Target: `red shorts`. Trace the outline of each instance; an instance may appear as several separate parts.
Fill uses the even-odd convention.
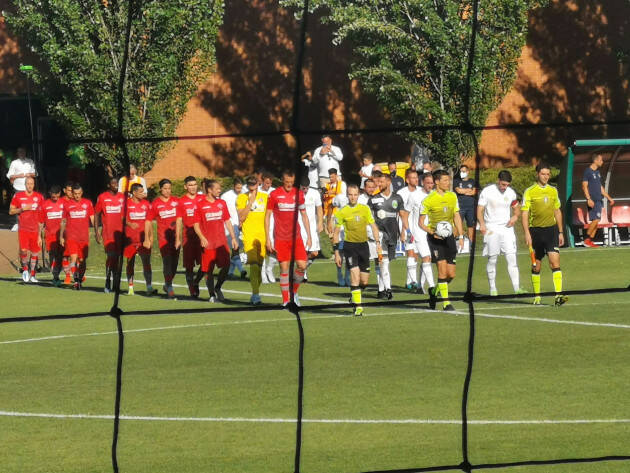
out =
[[[126,246],[123,251],[123,254],[125,258],[129,259],[133,257],[137,254],[142,255],[150,255],[151,250],[144,247],[142,243],[133,243]]]
[[[122,245],[120,240],[105,240],[103,243],[105,252],[114,254],[118,255],[121,253],[122,249]]]
[[[28,251],[32,253],[37,253],[41,251],[40,245],[38,245],[38,239],[39,235],[38,232],[34,232],[18,231],[19,249]]]
[[[204,272],[212,271],[215,265],[220,268],[224,268],[230,265],[230,254],[227,246],[222,246],[212,249],[204,249],[201,259],[201,270]]]
[[[167,256],[174,256],[179,255],[179,250],[176,249],[174,242],[162,238],[159,242],[160,253],[162,257]]]
[[[302,239],[298,236],[294,242],[289,240],[276,240],[275,243],[276,256],[279,262],[291,261],[292,251],[293,247],[295,247],[295,261],[307,261],[308,257]]]
[[[202,261],[201,254],[203,250],[198,237],[192,228],[184,228],[183,233],[183,267],[187,270],[191,270]]]
[[[46,242],[46,250],[50,253],[55,253],[59,254],[64,252],[64,247],[62,247],[58,240],[51,240],[47,239]]]
[[[89,242],[82,242],[70,240],[66,241],[64,256],[66,254],[69,256],[73,255],[77,255],[79,259],[83,260],[87,259],[89,252]]]

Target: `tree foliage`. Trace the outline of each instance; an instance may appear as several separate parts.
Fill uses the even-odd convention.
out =
[[[149,0],[132,2],[121,0],[14,0],[14,11],[5,13],[9,27],[19,36],[22,44],[32,50],[40,60],[33,77],[49,110],[66,128],[71,136],[109,138],[116,136],[118,85],[123,59],[128,8],[134,7],[124,92],[124,132],[127,137],[153,137],[172,136],[189,100],[195,93],[198,86],[209,78],[215,63],[215,40],[222,21],[224,5],[223,0]],[[106,161],[120,171],[121,153],[114,143],[86,144],[87,158],[94,161]],[[140,169],[149,169],[162,145],[158,142],[129,146],[130,158]]]
[[[346,42],[353,48],[354,56],[350,78],[357,79],[365,92],[373,94],[396,126],[411,127],[430,125],[459,125],[466,122],[465,106],[468,62],[473,21],[473,0],[311,0],[311,10],[322,9],[322,21],[335,25],[334,44]],[[517,62],[526,41],[529,10],[540,6],[548,0],[480,0],[479,5],[475,57],[470,79],[470,122],[474,125],[484,125],[489,113],[495,109],[509,90],[516,76]],[[434,157],[448,164],[455,164],[465,155],[470,155],[474,150],[471,136],[458,130],[440,131],[407,133],[409,139],[430,149]],[[281,0],[284,6],[303,8],[303,0]]]

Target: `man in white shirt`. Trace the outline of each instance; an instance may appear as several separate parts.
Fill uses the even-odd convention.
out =
[[[341,179],[340,163],[343,158],[343,153],[339,147],[332,145],[332,138],[328,135],[322,136],[322,146],[318,147],[313,153],[312,162],[318,166],[319,187],[322,188],[330,181],[329,176],[329,169],[336,169],[339,176]]]
[[[311,240],[311,246],[306,248],[308,255],[308,267],[318,255],[321,250],[319,235],[323,230],[323,213],[321,196],[319,191],[310,187],[310,181],[304,175],[299,189],[304,193],[306,215],[308,220]],[[300,229],[303,242],[308,240],[302,215],[300,214],[298,221]],[[307,281],[307,272],[305,271],[304,281]]]
[[[508,272],[515,293],[519,294],[527,292],[520,288],[519,275],[516,253],[517,253],[516,238],[514,230],[514,224],[520,217],[519,202],[516,193],[510,186],[512,177],[509,171],[503,170],[498,173],[498,180],[496,184],[492,184],[484,188],[479,197],[477,209],[477,218],[481,232],[484,236],[483,256],[489,257],[486,269],[490,288],[490,295],[495,296],[499,294],[496,285],[496,266],[499,253],[505,254]]]
[[[37,174],[34,161],[27,157],[26,148],[20,147],[16,151],[17,158],[10,163],[10,166],[6,176],[9,180],[14,190],[14,194],[27,190],[25,183],[27,177],[31,177],[35,178]],[[18,231],[18,224],[15,223],[11,231]]]
[[[318,165],[313,162],[311,153],[307,151],[301,157],[302,162],[306,168],[306,170],[309,182],[309,187],[319,191],[319,178]]]
[[[236,201],[238,197],[242,192],[243,186],[243,180],[239,177],[234,177],[233,182],[233,188],[227,191],[221,195],[221,199],[225,201],[227,205],[234,232],[240,249],[242,249],[243,246],[240,235],[240,229],[238,213],[236,207]],[[233,276],[235,269],[238,269],[242,279],[246,277],[247,273],[243,267],[241,259],[239,254],[236,254],[231,257],[230,266],[228,272],[228,276]],[[228,231],[226,229],[226,235],[228,239],[228,248],[232,248],[231,237]]]
[[[131,164],[129,168],[129,179],[127,183],[127,176],[122,176],[119,180],[118,191],[124,193],[130,193],[131,186],[137,183],[141,185],[143,189],[143,198],[147,197],[148,192],[145,179],[137,174],[137,169],[135,165]]]
[[[374,169],[373,159],[372,154],[367,153],[362,156],[362,166],[359,172],[359,176],[361,177],[361,183],[360,188],[362,189],[364,188],[366,179],[371,178],[373,167]]]
[[[408,221],[409,225],[410,238],[407,239],[405,248],[407,252],[407,288],[411,290],[416,289],[425,293],[425,284],[428,284],[429,290],[435,286],[431,263],[431,253],[428,245],[426,233],[418,224],[423,201],[433,189],[434,185],[432,174],[422,174],[422,187],[418,187],[419,179],[417,171],[408,169],[406,178],[408,186],[402,189],[398,193],[403,197],[405,204],[405,208],[409,213]],[[417,254],[421,259],[421,280],[420,285],[417,284]]]

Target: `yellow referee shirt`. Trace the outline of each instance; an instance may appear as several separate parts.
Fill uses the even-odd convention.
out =
[[[244,236],[259,235],[265,236],[265,231],[264,227],[265,215],[267,206],[268,194],[259,191],[256,196],[256,198],[246,218],[242,224],[242,229]],[[249,198],[249,193],[246,194],[240,194],[237,198],[236,205],[237,211],[246,208]]]
[[[357,203],[353,206],[347,205],[337,211],[336,215],[337,227],[344,227],[345,231],[344,236],[344,242],[361,243],[367,242],[367,225],[371,224],[375,222],[371,211],[367,205]]]
[[[529,223],[530,227],[549,227],[557,224],[555,217],[554,211],[561,207],[560,201],[558,195],[557,189],[551,185],[541,186],[537,183],[525,189],[521,210],[529,212]]]
[[[428,219],[428,222],[425,221],[425,225],[434,230],[438,222],[443,221],[447,221],[454,227],[454,213],[459,211],[457,195],[453,192],[448,191],[443,194],[440,194],[434,190],[422,201],[421,215],[427,215]]]

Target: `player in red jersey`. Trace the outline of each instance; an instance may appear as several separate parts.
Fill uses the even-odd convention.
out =
[[[43,196],[34,190],[35,186],[35,182],[34,178],[29,176],[25,178],[25,191],[17,192],[11,200],[9,212],[10,215],[18,215],[18,232],[19,250],[22,269],[22,278],[24,282],[29,282],[37,283],[38,281],[35,276],[38,258],[41,249],[40,218],[41,206],[44,201]]]
[[[118,180],[115,178],[111,178],[108,183],[108,190],[99,195],[95,208],[95,237],[98,244],[102,242],[106,255],[106,278],[104,292],[108,293],[112,290],[111,279],[113,275],[115,281],[119,281],[118,270],[118,259],[122,251],[123,215],[126,196],[118,190]]]
[[[139,254],[143,267],[143,273],[145,278],[146,290],[146,295],[151,296],[158,292],[152,288],[152,269],[150,260],[152,243],[152,222],[153,218],[151,208],[149,201],[143,198],[144,190],[141,184],[136,183],[131,185],[131,191],[132,197],[128,199],[127,204],[125,239],[125,243],[123,254],[127,260],[126,268],[126,272],[128,283],[128,295],[134,295],[134,275],[135,255]]]
[[[176,274],[181,244],[180,238],[181,230],[182,220],[179,216],[178,203],[178,199],[172,195],[172,185],[170,179],[163,179],[159,181],[160,193],[154,200],[152,204],[152,213],[153,217],[157,222],[157,229],[158,241],[163,263],[163,273],[165,282],[163,288],[169,299],[175,297],[174,290],[172,283]]]
[[[61,195],[61,188],[58,184],[50,187],[50,198],[44,201],[40,217],[40,221],[43,226],[42,234],[49,257],[51,273],[53,277],[52,282],[53,285],[59,287],[61,284],[59,277],[62,267],[62,261],[64,249],[60,242],[60,228],[63,215],[64,204],[60,197]]]
[[[300,305],[297,292],[300,284],[304,278],[304,273],[307,267],[307,255],[301,235],[299,226],[296,227],[295,212],[299,210],[307,237],[306,247],[310,247],[311,243],[309,220],[306,213],[304,195],[298,188],[294,187],[295,175],[292,170],[285,170],[282,175],[282,186],[273,191],[269,196],[265,220],[266,245],[268,252],[275,252],[280,266],[280,286],[284,306],[290,302],[289,283],[289,268],[292,255],[295,259],[293,290],[295,304]],[[272,245],[270,236],[270,221],[272,214],[274,219],[274,229],[273,236],[275,249]],[[294,226],[296,231],[294,236]]]
[[[195,266],[201,263],[201,256],[202,250],[199,238],[194,229],[194,225],[197,209],[198,202],[205,199],[204,194],[198,194],[198,185],[195,177],[189,176],[184,179],[185,194],[179,198],[179,215],[182,222],[181,227],[182,235],[180,239],[182,243],[183,253],[183,264],[185,271],[186,280],[191,296],[195,297],[199,297],[199,282],[203,276],[201,270],[195,278],[194,271]]]
[[[64,203],[63,218],[60,227],[60,244],[65,247],[65,253],[69,254],[69,266],[71,274],[74,276],[74,288],[78,291],[81,287],[86,268],[86,262],[89,252],[89,226],[94,224],[94,209],[92,203],[87,199],[83,198],[83,191],[80,184],[76,183],[73,186],[73,199],[65,205]]]
[[[71,275],[69,263],[69,255],[66,250],[66,248],[64,248],[62,263],[62,268],[65,274],[64,284],[72,284]],[[67,181],[62,189],[63,193],[61,200],[64,205],[71,202],[73,199],[73,181]]]
[[[225,233],[226,228],[231,238],[232,247],[235,251],[239,247],[230,218],[227,202],[219,198],[221,193],[221,184],[213,179],[208,179],[203,182],[206,193],[205,198],[198,203],[194,226],[194,231],[198,236],[203,249],[201,264],[201,273],[205,274],[210,302],[225,300],[221,290],[222,285],[227,278],[230,262],[230,254]],[[220,268],[215,288],[213,270],[215,265]]]

